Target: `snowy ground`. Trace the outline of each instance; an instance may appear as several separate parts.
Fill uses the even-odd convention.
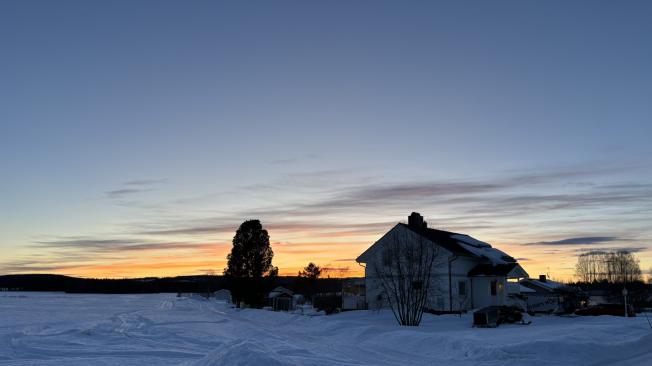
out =
[[[470,326],[471,316],[426,316],[421,328],[398,328],[389,312],[357,311],[332,316],[310,317],[257,310],[236,310],[219,303],[186,298],[177,298],[172,295],[73,295],[57,293],[6,293],[0,293],[0,365],[259,365],[264,366],[287,365],[625,365],[652,365],[652,333],[645,318],[594,317],[568,318],[550,316],[534,317],[530,326],[510,325],[492,329],[475,329]]]

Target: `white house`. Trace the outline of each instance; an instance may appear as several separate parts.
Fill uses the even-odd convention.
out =
[[[426,240],[438,254],[438,259],[433,265],[430,282],[429,297],[425,307],[435,311],[449,311],[468,310],[493,305],[507,305],[507,281],[516,283],[520,279],[529,277],[525,270],[510,256],[486,243],[473,238],[467,235],[429,228],[421,215],[414,212],[408,217],[408,224],[398,223],[355,260],[365,266],[366,298],[369,309],[387,306],[381,284],[374,266],[383,266],[383,257],[397,236],[408,238],[407,240]]]

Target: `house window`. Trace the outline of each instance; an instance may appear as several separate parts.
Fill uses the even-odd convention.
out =
[[[497,280],[493,280],[490,282],[490,286],[491,294],[492,296],[496,296],[498,291],[497,286],[498,288],[498,284]]]
[[[467,292],[466,285],[466,281],[459,281],[458,284],[458,294],[461,296],[466,296]]]
[[[412,284],[412,289],[415,290],[421,290],[423,286],[422,281],[413,281]]]

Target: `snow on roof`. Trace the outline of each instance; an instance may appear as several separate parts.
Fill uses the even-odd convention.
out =
[[[515,263],[514,259],[498,249],[494,248],[489,244],[478,240],[467,235],[459,234],[455,234],[450,237],[456,239],[459,245],[469,252],[479,257],[483,257],[489,260],[493,265]]]
[[[549,280],[544,281],[536,280],[531,280],[529,281],[537,285],[550,290],[562,289],[567,287],[565,284]]]
[[[520,284],[519,285],[519,292],[522,293],[529,293],[536,292],[536,291],[530,288],[524,286]]]
[[[468,235],[462,234],[452,234],[451,237],[460,241],[461,241],[466,244],[479,248],[491,248],[491,245],[485,242],[480,241]]]
[[[294,295],[293,291],[290,290],[281,286],[278,286],[271,291],[268,296],[270,298],[279,297],[277,296],[284,295],[292,296]]]
[[[529,287],[528,285],[532,285],[551,292],[561,290],[566,291],[573,290],[573,288],[569,286],[559,282],[548,280],[543,281],[536,279],[527,279],[521,281],[522,284]]]

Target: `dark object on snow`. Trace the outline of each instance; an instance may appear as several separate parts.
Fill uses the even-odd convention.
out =
[[[473,317],[474,321],[473,326],[478,327],[498,327],[498,311],[497,307],[488,307],[477,310],[475,313],[474,311]]]
[[[464,313],[466,313],[466,311],[458,310],[448,311],[450,310],[438,310],[427,308],[423,310],[425,311],[424,312],[435,315],[447,315],[451,314],[456,315],[460,315]]]
[[[622,304],[601,304],[598,305],[582,308],[575,311],[575,315],[588,316],[610,315],[615,316],[624,316],[625,310],[625,306]],[[627,317],[635,317],[636,315],[635,311],[632,305],[628,304],[627,309]]]
[[[342,308],[342,297],[341,293],[321,293],[319,294],[315,294],[313,298],[313,307],[328,314],[339,313]]]
[[[501,324],[508,323],[516,323],[522,321],[523,317],[521,312],[517,307],[511,306],[490,306],[477,310],[474,314],[474,326],[479,327],[496,327]]]

